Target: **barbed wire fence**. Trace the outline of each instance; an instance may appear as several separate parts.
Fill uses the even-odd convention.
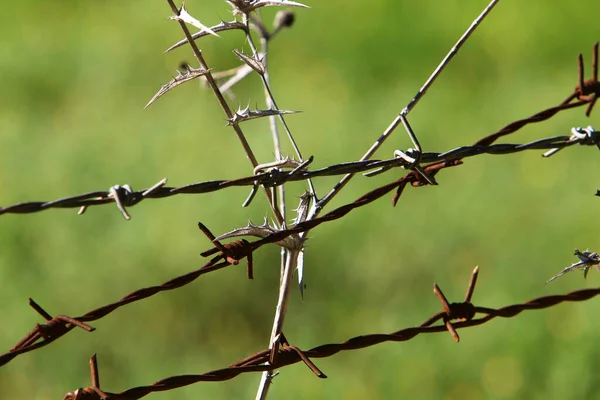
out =
[[[564,302],[588,300],[600,294],[600,288],[580,290],[562,295],[547,296],[497,309],[472,305],[472,299],[479,268],[473,270],[464,301],[450,304],[437,284],[433,290],[444,308],[418,326],[402,329],[389,334],[366,334],[341,343],[325,344],[305,351],[291,344],[283,333],[283,325],[293,272],[297,271],[301,291],[304,243],[308,232],[323,223],[336,220],[393,192],[392,201],[396,205],[408,184],[414,187],[438,184],[436,178],[441,170],[457,166],[474,156],[511,154],[528,150],[545,150],[544,158],[575,144],[600,147],[600,135],[592,126],[572,128],[569,135],[552,136],[522,144],[495,144],[497,140],[513,133],[530,124],[544,122],[563,111],[586,106],[586,116],[590,115],[600,92],[598,77],[598,42],[592,50],[592,77],[585,81],[583,56],[579,55],[577,88],[557,105],[510,123],[473,144],[442,152],[424,152],[409,123],[408,115],[443,69],[499,0],[491,1],[450,51],[423,86],[360,160],[338,164],[315,170],[309,169],[314,157],[303,158],[284,119],[291,111],[279,109],[271,91],[267,65],[268,44],[281,30],[291,27],[295,17],[289,10],[279,12],[270,31],[256,12],[264,6],[306,7],[300,3],[281,0],[227,0],[233,8],[235,19],[209,28],[190,15],[184,7],[177,8],[172,0],[166,0],[174,13],[171,18],[179,23],[186,38],[167,50],[189,44],[200,67],[196,69],[187,65],[150,100],[148,106],[174,88],[193,79],[203,79],[215,95],[246,152],[254,170],[254,175],[232,180],[214,180],[177,187],[166,186],[166,177],[150,188],[135,192],[129,185],[116,185],[108,189],[50,201],[26,202],[0,208],[0,215],[33,213],[55,208],[77,208],[82,215],[88,207],[115,203],[125,219],[131,219],[127,209],[147,199],[160,199],[182,194],[201,194],[239,186],[251,187],[251,194],[243,205],[248,206],[261,186],[273,211],[274,223],[242,227],[216,237],[203,223],[198,225],[214,246],[201,255],[213,257],[200,268],[157,285],[139,289],[120,299],[76,317],[62,315],[52,316],[30,298],[30,305],[46,322],[38,324],[5,354],[0,355],[0,366],[5,365],[18,356],[41,348],[57,340],[76,328],[95,331],[90,324],[131,303],[143,300],[162,292],[181,288],[206,274],[247,260],[247,277],[253,278],[252,256],[254,251],[267,244],[275,244],[281,248],[281,283],[276,315],[269,347],[224,368],[197,375],[175,376],[118,393],[105,392],[100,387],[96,356],[90,360],[92,385],[68,393],[64,399],[138,399],[154,392],[170,390],[200,382],[228,380],[247,372],[263,372],[257,399],[265,398],[276,369],[302,361],[320,378],[327,377],[310,359],[333,356],[341,351],[360,349],[388,341],[407,341],[423,333],[449,332],[458,341],[457,329],[478,326],[498,317],[510,319],[524,311],[551,307]],[[243,30],[252,55],[233,50],[242,63],[239,68],[221,73],[212,72],[194,41],[229,30]],[[377,175],[396,168],[409,170],[404,176],[362,195],[353,202],[321,214],[329,202],[355,174]],[[258,73],[263,84],[267,107],[263,110],[231,110],[224,96],[235,84],[251,73]],[[273,163],[259,164],[245,138],[241,125],[245,120],[267,118],[272,132],[276,158]],[[391,159],[371,160],[379,147],[402,124],[414,146],[406,151],[397,150]],[[294,181],[306,181],[309,189],[301,198],[294,223],[288,226],[284,184]],[[575,269],[587,269],[600,264],[600,257],[595,253],[575,250],[580,261],[564,269],[558,276]],[[344,176],[325,196],[318,197],[310,179],[338,175]],[[280,125],[295,148],[296,160],[280,155]],[[239,238],[226,244],[220,241],[241,236],[258,238],[254,242]],[[195,34],[190,33],[187,23],[201,30]],[[259,46],[255,45],[252,31],[259,37]]]

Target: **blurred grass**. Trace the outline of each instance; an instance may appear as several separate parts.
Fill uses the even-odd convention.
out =
[[[147,110],[141,109],[182,60],[193,61],[187,47],[165,55],[162,51],[183,36],[162,1],[42,2],[28,1],[9,3],[0,17],[0,205],[35,200],[49,200],[128,183],[138,190],[168,176],[172,185],[249,175],[249,164],[211,94],[191,82],[168,94]],[[484,156],[466,160],[465,165],[439,174],[440,187],[408,190],[394,210],[388,197],[310,233],[306,256],[307,293],[303,302],[294,291],[284,332],[293,343],[304,348],[365,333],[386,332],[418,324],[440,308],[430,289],[435,280],[451,300],[461,299],[472,266],[482,268],[475,304],[496,307],[598,284],[600,277],[571,274],[545,287],[542,282],[574,261],[573,248],[598,248],[590,212],[596,209],[597,154],[590,148],[571,148],[545,161],[537,151],[502,157]],[[315,156],[314,168],[359,158],[423,83],[445,53],[484,6],[484,2],[376,2],[310,2],[311,10],[297,10],[297,24],[271,44],[270,65],[275,95],[282,108],[305,111],[288,119],[304,154]],[[79,315],[141,287],[156,284],[204,264],[198,254],[210,246],[195,226],[200,219],[215,232],[223,232],[252,220],[259,223],[269,208],[259,195],[249,210],[240,207],[248,190],[229,189],[216,193],[148,201],[130,210],[133,218],[127,223],[113,206],[95,207],[79,218],[74,210],[53,210],[31,215],[5,215],[0,218],[0,254],[1,350],[6,351],[40,320],[26,305],[30,296],[53,314]],[[316,361],[330,378],[318,381],[302,364],[283,369],[270,394],[272,398],[597,399],[600,389],[594,374],[600,354],[595,342],[599,325],[592,317],[600,307],[592,301],[556,307],[462,331],[460,346],[444,334],[419,337],[409,343],[387,344]],[[87,358],[97,351],[104,390],[116,392],[175,374],[199,373],[227,365],[267,346],[278,289],[278,250],[264,248],[255,255],[255,281],[248,281],[240,269],[232,268],[211,274],[184,288],[127,307],[95,323],[96,333],[74,332],[40,351],[18,357],[0,371],[0,399],[54,399],[88,383]],[[597,1],[555,2],[533,1],[500,3],[411,114],[411,122],[426,150],[441,151],[470,143],[510,122],[559,103],[576,86],[576,54],[583,52],[589,73],[590,49],[599,36],[588,16],[599,10]],[[253,398],[259,375],[245,375],[227,383],[201,384],[153,396],[160,399],[215,398]],[[587,120],[581,108],[519,132],[509,142],[566,134],[572,126],[598,125],[597,115]],[[201,42],[206,59],[217,69],[238,65],[230,49],[242,47],[243,35],[232,33]],[[341,205],[402,174],[396,171],[371,179],[358,177],[331,206]],[[189,11],[208,25],[230,17],[223,1],[188,2]],[[271,160],[273,152],[265,123],[252,122],[245,129],[260,161]],[[262,103],[259,81],[253,76],[237,89],[239,105]],[[410,146],[404,133],[397,132],[378,156],[389,157],[394,149]],[[321,195],[336,181],[331,177],[316,181]],[[302,188],[290,185],[290,204]],[[264,10],[268,21],[275,10]]]

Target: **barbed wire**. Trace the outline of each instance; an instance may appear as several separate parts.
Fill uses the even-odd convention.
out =
[[[31,297],[28,304],[47,321],[43,324],[38,324],[8,352],[0,356],[0,366],[3,366],[19,355],[41,348],[53,342],[72,330],[77,326],[89,332],[96,330],[86,324],[104,317],[121,307],[131,303],[145,299],[164,291],[174,290],[190,283],[206,273],[219,270],[234,263],[227,261],[219,262],[218,255],[199,269],[174,278],[160,285],[152,286],[139,289],[112,303],[100,307],[74,318],[61,315],[53,317],[34,301]]]
[[[207,234],[214,247],[201,254],[205,256],[218,254],[200,268],[172,279],[162,284],[139,289],[116,301],[95,309],[75,318],[63,315],[53,317],[30,298],[30,306],[45,319],[46,323],[38,324],[8,352],[0,356],[1,367],[20,355],[44,347],[78,327],[90,332],[96,329],[87,324],[100,319],[125,305],[143,300],[162,292],[179,288],[192,282],[202,275],[233,265],[246,258],[248,262],[247,275],[252,279],[252,253],[263,245],[280,242],[287,237],[310,230],[322,223],[339,219],[355,209],[369,204],[394,190],[393,204],[397,202],[407,184],[417,187],[435,183],[433,179],[440,170],[462,164],[465,158],[487,154],[509,154],[529,150],[549,150],[543,155],[549,157],[558,151],[576,144],[600,147],[600,137],[594,128],[572,128],[571,135],[549,137],[523,144],[493,144],[500,138],[513,133],[529,124],[547,120],[562,111],[586,105],[588,117],[600,93],[600,85],[597,79],[597,45],[593,66],[596,71],[591,79],[584,82],[581,55],[579,59],[579,84],[573,93],[558,105],[541,111],[527,118],[515,121],[469,146],[462,146],[442,153],[417,151],[413,149],[403,152],[398,150],[392,159],[346,162],[311,171],[307,169],[314,159],[291,162],[286,166],[290,171],[267,165],[255,165],[255,175],[232,180],[214,180],[190,184],[179,187],[168,187],[166,178],[147,189],[135,191],[128,185],[114,185],[107,191],[97,191],[47,202],[26,202],[0,208],[0,214],[18,214],[39,212],[52,208],[78,208],[81,215],[90,206],[115,203],[124,217],[130,219],[127,209],[146,199],[159,199],[181,194],[202,194],[236,186],[245,186],[270,188],[282,185],[287,182],[305,180],[317,177],[353,174],[365,172],[370,176],[400,167],[411,170],[400,178],[366,193],[353,202],[337,208],[317,218],[298,222],[290,228],[271,233],[253,242],[242,239],[222,245],[201,223],[200,228]],[[229,380],[243,373],[271,371],[302,361],[320,378],[327,377],[310,359],[332,356],[342,351],[361,349],[389,341],[408,341],[420,334],[447,331],[458,341],[457,329],[481,325],[497,317],[511,318],[527,310],[544,309],[566,301],[585,301],[600,294],[600,288],[580,290],[562,295],[540,297],[521,304],[510,305],[497,309],[475,306],[471,302],[478,272],[477,267],[472,274],[464,301],[450,304],[438,286],[434,284],[434,291],[444,310],[434,315],[418,326],[407,328],[388,334],[370,334],[354,337],[343,342],[326,344],[304,351],[293,345],[281,334],[274,349],[265,349],[227,367],[197,375],[174,376],[156,382],[151,385],[132,388],[117,394],[105,392],[100,389],[95,355],[91,361],[92,386],[69,393],[64,398],[73,400],[96,399],[138,399],[154,392],[170,390],[199,382]]]
[[[434,283],[434,291],[444,310],[433,315],[418,326],[406,328],[387,334],[367,334],[354,337],[342,342],[325,344],[304,351],[290,344],[285,336],[280,337],[276,356],[273,360],[270,349],[264,349],[236,362],[225,368],[209,371],[202,374],[173,376],[157,381],[150,385],[136,387],[117,393],[104,392],[99,386],[98,368],[95,354],[90,361],[93,386],[86,388],[81,388],[66,394],[64,400],[102,399],[109,400],[133,400],[142,398],[154,392],[171,390],[201,382],[227,381],[245,373],[271,371],[300,362],[304,363],[317,377],[326,378],[325,374],[313,363],[312,359],[329,357],[343,351],[362,349],[386,342],[401,342],[408,341],[421,334],[428,334],[448,331],[456,342],[461,340],[456,330],[482,325],[496,318],[512,318],[525,311],[549,308],[565,302],[585,301],[600,295],[600,287],[574,291],[564,294],[539,297],[523,303],[494,308],[476,306],[471,302],[476,284],[479,270],[476,266],[471,275],[464,300],[456,303],[450,303],[438,285]]]
[[[218,242],[206,227],[199,225],[204,232],[209,232],[208,236],[215,246],[212,250],[202,253],[208,255],[218,252],[219,254],[199,269],[172,279],[160,285],[143,288],[135,291],[117,301],[95,309],[79,317],[73,318],[62,315],[53,318],[30,298],[30,305],[48,321],[44,324],[39,324],[20,341],[7,353],[0,356],[0,366],[4,365],[19,355],[46,346],[77,327],[90,331],[95,329],[84,323],[97,320],[128,304],[145,299],[161,292],[176,289],[192,282],[202,275],[237,263],[247,257],[249,262],[248,271],[249,278],[252,274],[251,258],[252,252],[266,244],[277,243],[292,235],[310,230],[323,223],[339,219],[355,209],[371,203],[395,189],[394,205],[397,201],[408,183],[416,187],[429,184],[422,175],[412,170],[399,179],[375,189],[361,196],[353,202],[337,208],[317,218],[298,223],[291,228],[271,233],[260,239],[253,242],[239,240],[223,245]],[[423,168],[430,176],[435,176],[440,170],[462,164],[461,158],[482,154],[504,154],[532,149],[551,149],[546,155],[575,144],[598,145],[598,134],[591,126],[585,129],[573,128],[571,136],[558,136],[520,145],[503,144],[484,146],[466,146],[444,153],[423,153],[423,159],[431,159],[429,155],[450,160],[429,164]],[[379,166],[389,167],[394,165],[390,162],[403,159],[386,160],[388,165],[379,164]]]
[[[115,203],[125,218],[130,218],[126,208],[131,207],[146,199],[158,199],[183,194],[199,194],[212,192],[232,187],[261,185],[268,188],[278,186],[291,181],[299,181],[317,177],[344,175],[350,173],[354,174],[379,169],[383,171],[399,167],[410,167],[410,163],[402,158],[348,162],[333,165],[313,171],[304,170],[313,160],[312,156],[298,168],[288,171],[275,168],[255,175],[232,180],[214,180],[190,184],[179,187],[163,186],[168,182],[166,178],[149,188],[134,192],[129,185],[115,185],[107,191],[97,191],[47,202],[38,201],[20,203],[0,208],[0,215],[11,213],[18,214],[39,212],[53,208],[79,208],[80,215],[90,206]],[[517,131],[528,124],[547,120],[561,111],[589,104],[591,101],[578,101],[573,103],[565,103],[546,109],[527,118],[513,122],[500,130],[479,140],[475,145],[459,147],[442,153],[426,152],[421,154],[420,163],[446,162],[486,154],[510,154],[528,150],[561,149],[577,144],[598,146],[598,133],[593,130],[585,136],[554,136],[523,144],[491,144],[501,137]]]

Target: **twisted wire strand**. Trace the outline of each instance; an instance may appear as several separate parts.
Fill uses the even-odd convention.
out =
[[[421,334],[427,334],[443,332],[450,330],[444,322],[463,314],[453,314],[454,310],[467,309],[471,314],[469,319],[451,323],[454,329],[462,329],[482,325],[496,318],[512,318],[525,311],[549,308],[564,302],[576,302],[588,300],[600,295],[600,287],[596,288],[579,290],[564,294],[545,296],[533,299],[524,303],[505,306],[497,309],[485,307],[475,306],[468,302],[450,304],[450,314],[444,311],[435,314],[418,326],[405,328],[388,334],[369,334],[357,336],[342,342],[319,345],[308,350],[302,351],[293,346],[285,346],[279,349],[278,356],[274,364],[267,365],[271,351],[266,348],[225,368],[209,371],[202,374],[195,374],[174,376],[159,380],[150,385],[136,387],[117,393],[102,392],[107,400],[132,400],[142,398],[154,392],[171,390],[201,382],[213,382],[230,380],[243,373],[270,371],[300,362],[306,362],[313,358],[324,358],[332,356],[340,352],[362,349],[386,342],[401,342],[408,341]],[[484,314],[480,317],[473,318],[478,314]],[[441,324],[433,325],[441,321]],[[95,399],[100,397],[90,397]]]
[[[299,170],[285,171],[276,169],[255,175],[232,180],[216,180],[194,183],[179,187],[163,186],[167,179],[151,188],[138,191],[127,190],[120,200],[124,206],[130,207],[146,199],[158,199],[183,194],[199,194],[212,192],[235,186],[250,186],[261,185],[265,187],[275,187],[291,181],[299,181],[317,177],[342,175],[365,172],[380,168],[386,169],[411,166],[402,157],[383,160],[370,160],[340,163],[312,171]],[[547,120],[561,111],[587,104],[590,101],[578,101],[573,103],[559,105],[542,111],[527,118],[513,122],[497,132],[485,137],[472,146],[462,146],[442,153],[424,152],[421,157],[421,163],[445,162],[485,154],[503,155],[515,153],[527,150],[560,149],[577,144],[594,145],[595,141],[580,139],[574,140],[569,136],[554,136],[523,144],[491,144],[499,138],[515,132],[528,124]],[[52,208],[79,208],[113,203],[117,200],[113,188],[122,189],[118,185],[107,191],[97,191],[47,202],[42,201],[24,202],[0,208],[0,215],[11,213],[16,214],[40,212]]]
[[[172,290],[191,283],[200,276],[206,273],[218,270],[232,264],[227,260],[216,265],[217,256],[199,269],[170,280],[160,285],[139,289],[117,301],[98,308],[70,321],[45,316],[48,321],[45,325],[39,325],[7,353],[0,356],[0,366],[4,365],[19,355],[42,347],[52,342],[72,330],[75,326],[72,321],[83,323],[98,320],[119,308],[136,301],[142,300],[167,290]],[[264,245],[281,241],[287,237],[312,229],[322,223],[339,219],[355,209],[366,205],[380,198],[395,189],[397,193],[394,201],[398,199],[406,185],[420,186],[428,184],[421,175],[414,170],[409,172],[399,179],[389,184],[382,186],[363,195],[353,202],[337,208],[317,218],[299,223],[288,229],[278,231],[253,242],[237,241],[238,245],[244,254],[248,254]],[[596,132],[590,127],[585,135],[575,128],[572,136],[562,136],[544,139],[521,145],[495,145],[462,147],[443,154],[433,153],[425,153],[423,157],[428,157],[433,154],[440,159],[450,159],[425,166],[424,170],[433,177],[442,169],[462,164],[461,158],[484,153],[495,154],[502,154],[513,151],[520,151],[528,149],[559,149],[576,144],[597,145]]]

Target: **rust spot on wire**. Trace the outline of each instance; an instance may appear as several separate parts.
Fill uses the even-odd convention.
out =
[[[476,314],[474,307],[471,303],[472,296],[475,286],[478,274],[478,267],[475,267],[473,271],[469,282],[467,291],[464,302],[460,303],[449,303],[447,299],[437,284],[434,284],[434,293],[438,298],[444,310],[444,314],[443,319],[446,327],[456,342],[460,340],[459,336],[451,322],[453,320],[457,319],[461,321],[470,321]]]
[[[63,400],[103,400],[112,399],[117,400],[119,397],[113,394],[106,393],[100,389],[100,384],[96,353],[90,358],[90,371],[92,387],[82,388],[67,393],[63,398]]]
[[[590,116],[593,108],[600,94],[600,82],[598,82],[598,50],[599,44],[597,41],[593,47],[592,56],[592,77],[588,80],[584,82],[584,70],[583,55],[579,53],[578,62],[578,85],[575,90],[576,96],[579,100],[588,102],[589,104],[586,112],[586,116]]]
[[[20,354],[42,347],[42,343],[47,344],[52,342],[65,334],[74,328],[78,327],[86,331],[91,332],[96,329],[82,322],[81,320],[63,315],[53,317],[32,299],[30,297],[29,305],[48,322],[41,324],[36,324],[35,328],[14,346],[11,348],[10,352],[4,355],[0,359],[0,366],[4,364]]]
[[[211,260],[213,264],[223,259],[230,264],[237,265],[239,261],[245,258],[247,259],[247,276],[249,279],[253,279],[253,262],[252,253],[255,249],[251,243],[244,239],[232,242],[224,245],[220,243],[208,228],[200,222],[198,224],[199,228],[209,239],[214,244],[214,248],[201,253],[201,257],[206,257],[219,252],[219,254]]]

